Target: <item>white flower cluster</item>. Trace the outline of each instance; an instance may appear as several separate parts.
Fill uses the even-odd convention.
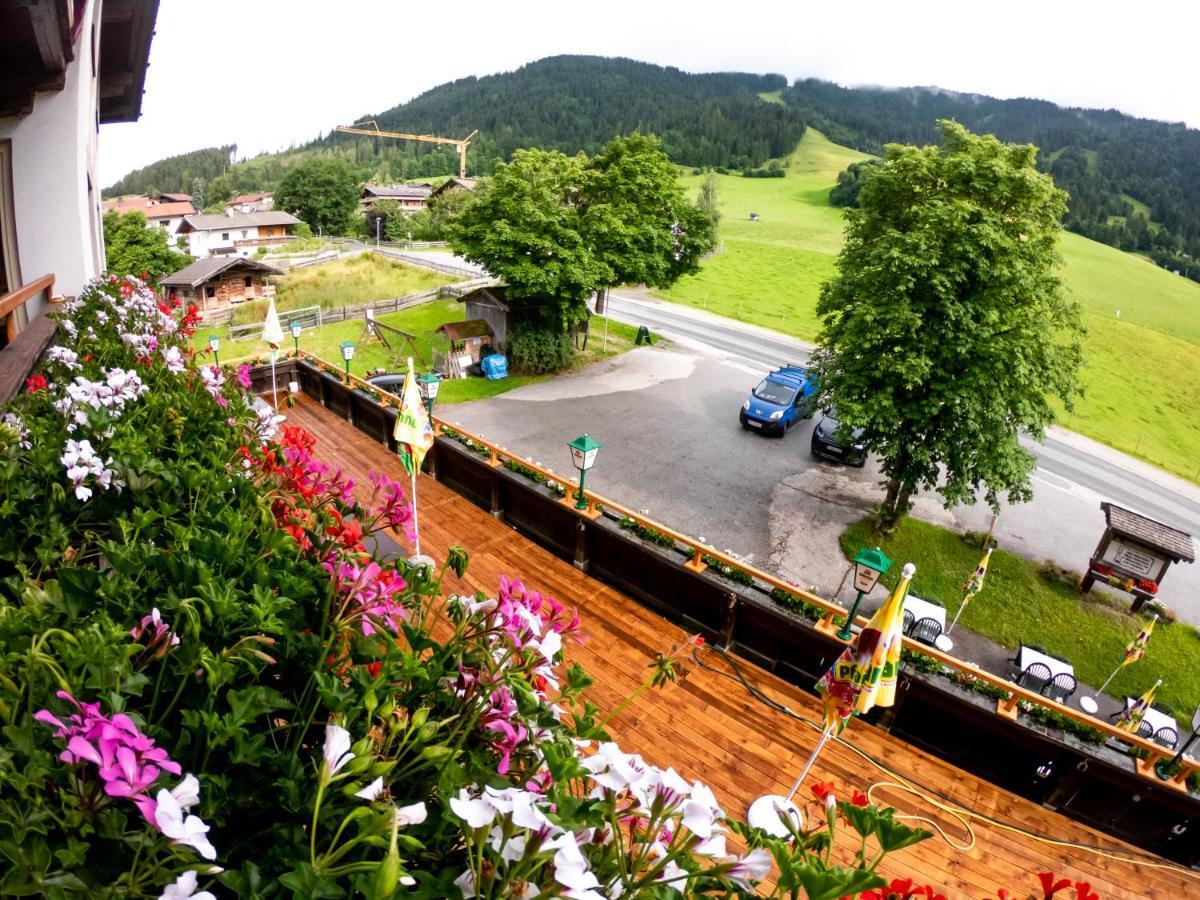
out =
[[[14,434],[17,444],[20,448],[26,450],[31,448],[30,433],[23,421],[16,413],[8,412],[0,420],[0,426],[9,430]]]
[[[69,371],[80,370],[81,366],[78,361],[78,354],[74,351],[68,348],[60,346],[50,347],[46,354],[47,361],[62,365]]]
[[[278,426],[286,420],[285,416],[276,414],[275,410],[267,403],[253,405],[256,418],[254,429],[257,436],[261,442],[265,443],[271,440],[278,430]]]
[[[189,772],[173,790],[160,789],[155,798],[154,820],[159,830],[174,842],[192,847],[206,860],[215,860],[217,853],[207,836],[210,827],[199,818],[187,812],[199,802],[199,783],[196,777]]]
[[[216,401],[224,406],[226,401],[221,393],[221,389],[225,382],[225,377],[221,369],[214,365],[199,366],[199,373],[205,388]]]
[[[173,374],[180,374],[185,370],[186,366],[183,355],[177,347],[171,346],[162,350],[162,354],[167,370]]]
[[[116,368],[105,371],[105,381],[91,381],[81,376],[76,376],[73,382],[66,385],[67,396],[55,401],[55,408],[68,419],[68,432],[74,432],[79,426],[88,424],[87,409],[108,409],[115,419],[122,413],[127,403],[140,397],[147,389],[139,376],[132,370]]]
[[[73,484],[76,497],[81,501],[88,501],[94,492],[84,483],[90,478],[94,484],[105,490],[114,489],[119,492],[124,485],[110,467],[113,459],[101,460],[88,440],[76,441],[68,439],[64,453],[59,460],[66,468],[67,477]]]

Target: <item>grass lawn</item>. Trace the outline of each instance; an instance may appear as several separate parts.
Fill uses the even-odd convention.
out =
[[[1111,673],[1146,618],[1129,612],[1128,604],[1094,589],[1087,595],[1078,595],[1073,586],[1043,578],[1036,564],[1000,549],[993,553],[984,587],[963,613],[960,624],[1015,651],[1019,642],[1037,644],[1072,661],[1078,679],[1097,688]],[[893,588],[904,562],[912,562],[918,567],[910,589],[915,595],[944,604],[948,623],[960,606],[962,586],[981,558],[978,541],[968,544],[960,534],[906,517],[892,536],[873,535],[867,519],[854,524],[841,537],[842,550],[850,557],[864,546],[880,546],[895,562],[882,582]],[[1160,678],[1164,679],[1155,697],[1171,705],[1185,724],[1200,700],[1200,633],[1187,624],[1159,620],[1144,658],[1116,676],[1107,692],[1115,697],[1140,694]]]
[[[340,344],[347,339],[357,345],[350,372],[363,377],[379,368],[393,371],[402,370],[410,351],[404,351],[397,364],[396,355],[377,342],[363,344],[364,323],[359,319],[305,330],[300,339],[300,348],[341,366]],[[379,315],[378,320],[413,334],[423,362],[414,355],[414,364],[419,372],[428,371],[434,348],[444,350],[448,347],[444,336],[435,334],[435,329],[443,323],[463,320],[464,307],[455,300],[432,301],[401,312]],[[490,397],[521,386],[543,380],[547,376],[511,375],[506,379],[495,382],[480,377],[442,381],[437,404],[449,404]],[[575,368],[625,352],[633,346],[636,328],[614,321],[609,322],[607,351],[602,350],[603,320],[595,320],[587,351],[577,354]],[[222,337],[219,354],[222,364],[269,359],[269,346],[257,340],[232,342]],[[193,339],[193,346],[200,350],[207,350],[209,333],[199,330]],[[286,343],[280,349],[290,351],[293,345],[285,324]]]
[[[373,253],[362,254],[290,272],[277,280],[276,307],[280,312],[310,306],[337,307],[403,296],[459,280],[454,277],[420,267],[407,265]],[[266,303],[262,301],[242,304],[234,312],[233,324],[262,321],[266,313]]]
[[[1074,413],[1061,418],[1066,427],[1199,483],[1200,431],[1194,424],[1200,409],[1200,285],[1167,272],[1145,259],[1066,232],[1061,243],[1063,283],[1082,308],[1087,329],[1087,362],[1080,381],[1085,393]],[[834,144],[810,128],[789,159],[784,179],[750,179],[734,175],[718,176],[721,251],[704,262],[703,269],[658,296],[813,341],[820,330],[815,308],[821,284],[835,274],[835,258],[842,244],[843,212],[828,205],[828,192],[842,169],[865,155]],[[683,173],[681,183],[692,197],[698,192],[701,177]],[[760,221],[750,222],[750,212],[758,213]]]

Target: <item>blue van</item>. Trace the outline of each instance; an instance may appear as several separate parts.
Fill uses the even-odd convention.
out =
[[[771,372],[756,386],[742,406],[739,416],[739,420],[743,428],[781,436],[795,424],[810,417],[815,410],[815,402],[818,386],[805,367],[794,364],[788,364]]]

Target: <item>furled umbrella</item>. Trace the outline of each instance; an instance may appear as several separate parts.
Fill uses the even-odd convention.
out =
[[[952,631],[963,611],[976,594],[982,590],[990,559],[993,549],[989,548],[981,561],[962,588],[963,592],[963,599],[950,625],[946,630],[946,635]]]
[[[410,560],[414,565],[433,565],[433,560],[421,554],[416,490],[417,486],[416,478],[428,449],[433,445],[434,437],[431,422],[416,381],[412,357],[407,358],[407,371],[401,394],[401,403],[392,435],[397,442],[401,460],[410,476],[412,489],[413,523],[415,554]]]
[[[1131,733],[1136,733],[1147,711],[1152,705],[1156,689],[1163,682],[1159,678],[1154,685],[1122,712],[1120,720],[1116,723],[1116,727]]]
[[[1150,621],[1144,626],[1126,648],[1123,659],[1118,666],[1110,675],[1099,689],[1099,693],[1103,693],[1113,679],[1119,672],[1140,659],[1144,656],[1151,635],[1158,617],[1155,613]]]
[[[270,298],[261,340],[270,346],[270,354],[272,378],[273,402],[274,407],[278,410],[278,401],[275,368],[278,346],[284,341],[284,336],[273,298]]]
[[[824,745],[832,738],[840,734],[851,716],[867,714],[874,706],[888,707],[894,704],[902,645],[903,604],[915,567],[911,562],[903,567],[900,581],[871,619],[818,682],[816,688],[823,698],[825,728],[787,796],[769,795],[758,798],[748,812],[748,823],[777,835],[786,834],[786,828],[781,829],[779,820],[789,816],[798,818],[799,813],[792,801]]]

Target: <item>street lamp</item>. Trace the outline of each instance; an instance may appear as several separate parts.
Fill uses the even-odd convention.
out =
[[[853,605],[837,637],[843,640],[849,640],[852,636],[851,628],[864,595],[868,593],[874,588],[882,574],[887,572],[892,562],[879,548],[861,549],[853,560],[855,570],[854,583],[857,595]]]
[[[212,333],[208,339],[209,348],[213,354],[214,358],[214,364],[219,366],[219,356],[218,354],[220,342],[218,335]]]
[[[575,506],[576,510],[585,510],[587,506],[584,491],[586,473],[592,466],[598,451],[602,445],[594,439],[585,434],[567,444],[571,452],[573,464],[580,471],[580,481]]]
[[[1200,706],[1198,706],[1192,720],[1192,734],[1170,761],[1160,760],[1156,763],[1155,772],[1158,778],[1165,781],[1170,779],[1177,766],[1181,764],[1184,755],[1200,735]]]
[[[299,320],[292,320],[289,325],[291,334],[293,338],[294,342],[295,356],[299,358],[298,344],[302,329],[302,327]]]
[[[420,392],[426,406],[427,414],[431,416],[433,406],[439,390],[441,377],[437,372],[429,372],[429,373],[421,375],[416,378]]]
[[[340,347],[343,359],[345,363],[345,369],[347,380],[349,380],[350,372],[350,362],[354,356],[355,346],[351,341],[348,340],[341,342]]]

